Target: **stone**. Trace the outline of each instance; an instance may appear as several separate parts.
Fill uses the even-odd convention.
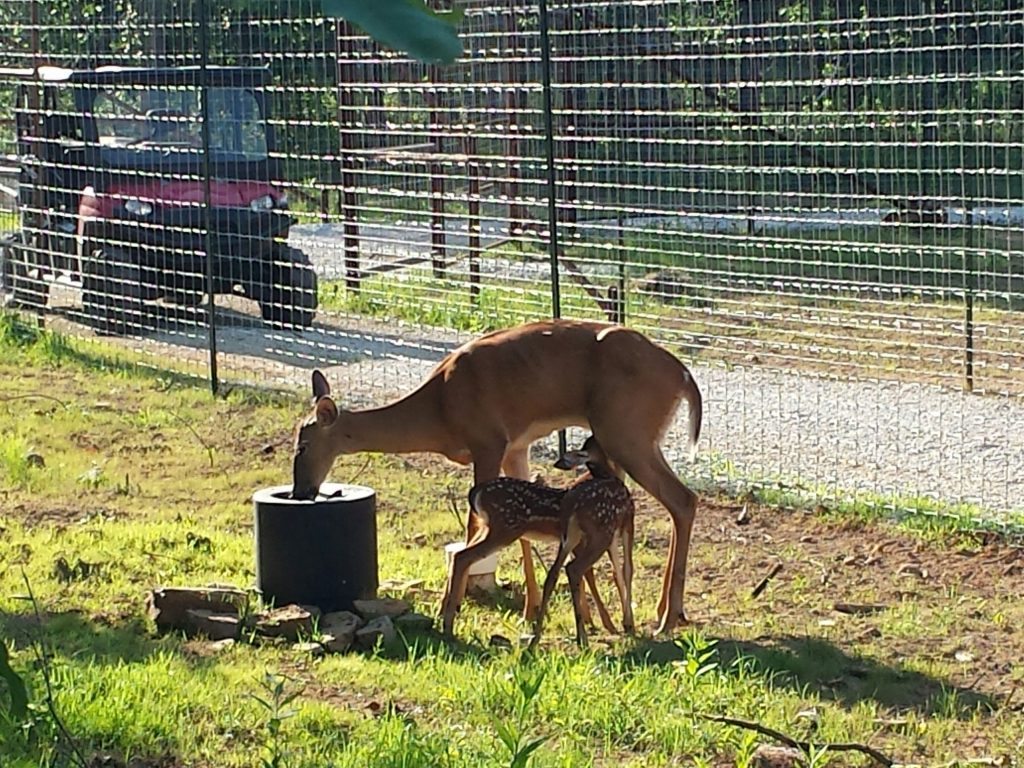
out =
[[[370,621],[366,625],[355,632],[355,641],[358,646],[365,649],[373,649],[379,641],[386,646],[397,638],[393,620],[388,616],[381,616]]]
[[[317,642],[308,641],[304,642],[295,643],[292,647],[293,650],[316,657],[322,656],[325,652],[324,646]]]
[[[205,609],[188,609],[186,613],[187,623],[186,631],[190,634],[199,634],[213,640],[237,639],[241,626],[241,621],[237,613],[216,612]]]
[[[750,764],[756,768],[797,768],[805,764],[805,756],[801,751],[788,747],[762,745],[757,747],[751,756]]]
[[[354,600],[355,611],[368,622],[381,617],[395,618],[410,611],[412,607],[407,601],[395,598],[378,598],[380,599]]]
[[[433,628],[434,624],[434,619],[430,616],[416,612],[410,612],[394,618],[393,622],[396,630],[402,632],[426,632]]]
[[[204,610],[216,613],[233,613],[237,615],[244,612],[249,600],[249,594],[243,590],[228,586],[202,588],[188,587],[159,587],[149,591],[146,598],[147,612],[160,632],[188,628],[187,611],[192,610]]]
[[[365,624],[360,617],[350,611],[339,611],[324,614],[321,618],[319,624],[320,642],[327,651],[334,653],[342,653],[348,650],[354,642],[356,631]]]
[[[250,618],[249,623],[258,633],[268,637],[282,638],[291,641],[297,641],[300,636],[309,637],[313,634],[314,619],[320,616],[320,610],[313,606],[304,606],[296,604],[291,604],[255,614]]]

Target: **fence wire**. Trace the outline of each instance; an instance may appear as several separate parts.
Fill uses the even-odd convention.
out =
[[[739,2],[579,0],[545,3],[548,56],[541,49],[541,6],[519,0],[459,0],[464,56],[453,65],[425,65],[375,45],[357,28],[320,14],[320,0],[239,3],[226,0],[7,1],[0,6],[0,222],[5,296],[69,333],[125,346],[157,365],[276,387],[307,387],[310,367],[327,368],[355,404],[378,402],[411,388],[444,352],[478,332],[556,314],[626,323],[658,339],[692,367],[707,396],[706,435],[693,477],[820,497],[865,498],[898,506],[969,504],[974,515],[1024,512],[1024,372],[1024,148],[1024,10],[1005,0]]]

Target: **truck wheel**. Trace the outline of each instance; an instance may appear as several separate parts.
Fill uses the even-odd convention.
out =
[[[87,321],[99,334],[126,335],[140,331],[144,328],[145,306],[143,300],[142,269],[132,262],[128,255],[118,251],[98,249],[83,263],[83,309]]]
[[[318,285],[317,276],[307,256],[300,250],[287,246],[275,249],[274,260],[266,274],[266,282],[259,286],[257,300],[260,306],[263,319],[276,328],[305,329],[312,325],[318,303]]]
[[[0,306],[38,310],[42,310],[47,304],[49,293],[49,284],[43,280],[43,270],[32,264],[32,251],[26,246],[22,235],[15,235],[0,241]]]

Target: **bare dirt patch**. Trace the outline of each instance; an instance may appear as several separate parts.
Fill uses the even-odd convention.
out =
[[[989,534],[950,534],[938,542],[888,524],[823,518],[814,513],[747,505],[747,513],[741,521],[742,503],[706,500],[700,505],[694,537],[688,589],[690,615],[711,634],[736,640],[737,646],[817,689],[824,697],[851,701],[872,698],[892,708],[928,711],[944,706],[1024,709],[1024,694],[1017,700],[1017,689],[1024,684],[1024,633],[1020,632],[1024,614],[1014,596],[1024,594],[1024,550]],[[650,517],[665,516],[655,504],[642,503],[637,528],[641,531]],[[782,567],[758,597],[751,597],[754,587],[780,563]],[[958,701],[943,703],[954,692]]]

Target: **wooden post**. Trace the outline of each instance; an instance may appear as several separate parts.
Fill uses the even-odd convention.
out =
[[[351,131],[356,123],[351,84],[355,81],[352,70],[355,61],[345,59],[352,52],[350,42],[353,32],[347,21],[337,21],[336,26],[336,60],[338,107],[341,153],[341,178],[340,205],[343,222],[345,272],[347,289],[358,292],[361,284],[361,271],[359,249],[358,205],[355,150],[356,140]]]

